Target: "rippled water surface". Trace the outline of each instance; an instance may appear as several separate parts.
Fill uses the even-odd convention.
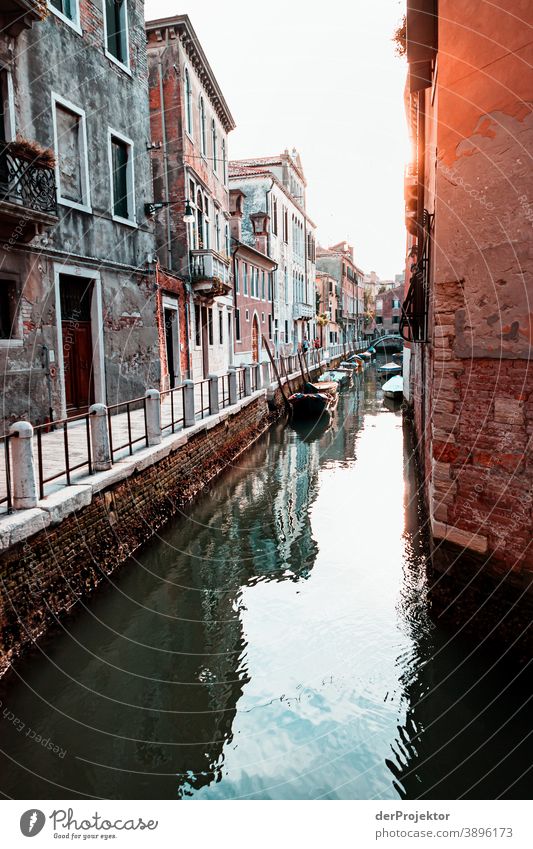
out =
[[[424,551],[418,533],[416,494],[408,435],[403,432],[400,412],[384,407],[373,366],[343,395],[332,427],[311,432],[276,426],[184,516],[177,518],[109,581],[103,590],[39,644],[2,683],[2,747],[0,789],[15,798],[109,797],[114,798],[286,798],[290,799],[516,797],[530,796],[530,694],[526,674],[487,655],[469,639],[442,632],[428,618]]]

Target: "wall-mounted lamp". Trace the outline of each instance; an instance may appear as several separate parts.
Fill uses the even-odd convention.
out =
[[[155,202],[145,203],[144,207],[145,215],[148,217],[152,217],[160,210],[165,207],[178,203],[174,201],[167,201]],[[192,223],[195,219],[194,212],[188,199],[185,202],[185,209],[183,217],[183,221],[186,223]]]

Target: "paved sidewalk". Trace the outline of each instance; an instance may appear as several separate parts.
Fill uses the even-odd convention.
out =
[[[62,424],[55,430],[41,432],[43,476],[45,497],[67,485],[65,454],[65,441],[64,428]],[[68,424],[67,431],[69,462],[70,467],[81,466],[70,473],[71,484],[77,482],[88,474],[87,432],[85,418]],[[182,430],[183,411],[182,392],[175,390],[172,415],[172,401],[169,393],[164,394],[161,401],[161,423],[163,435],[172,433],[172,417],[175,421],[174,432]],[[123,412],[112,416],[111,422],[114,462],[131,454],[128,445],[130,440],[127,413]],[[130,411],[131,440],[133,453],[146,447],[144,408]],[[204,383],[203,394],[198,383],[195,387],[195,408],[197,421],[209,414],[208,407],[209,403],[207,385]],[[7,494],[5,467],[5,454],[2,444],[0,454],[0,499],[5,499]],[[34,453],[37,481],[39,487],[39,477],[37,435],[33,435]],[[0,504],[0,516],[7,511],[7,505],[5,501]],[[219,382],[219,405],[222,410],[222,390]],[[204,416],[200,415],[203,404]]]

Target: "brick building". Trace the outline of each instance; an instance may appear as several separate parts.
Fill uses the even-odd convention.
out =
[[[264,349],[263,338],[271,347],[273,340],[274,317],[273,306],[273,277],[278,265],[268,255],[269,216],[263,211],[251,212],[249,216],[252,228],[254,244],[243,241],[243,221],[245,205],[245,194],[238,189],[230,189],[231,216],[230,227],[232,251],[234,290],[234,350],[236,363],[257,363],[267,360],[268,355]]]
[[[398,287],[385,289],[385,291],[378,291],[375,301],[375,318],[376,330],[380,335],[392,333],[398,333],[399,329],[404,290],[403,285]]]
[[[108,6],[84,0],[42,3],[27,0],[11,0],[0,9],[0,85],[2,89],[0,123],[0,362],[4,384],[3,418],[8,422],[25,417],[35,423],[84,410],[93,402],[113,402],[136,397],[159,382],[154,270],[151,261],[154,248],[153,226],[143,211],[152,194],[149,157],[146,148],[150,133],[143,0],[115,2],[112,17]]]
[[[244,195],[243,240],[251,245],[254,240],[251,213],[262,211],[268,215],[270,223],[267,244],[267,252],[278,265],[273,280],[274,324],[273,338],[276,351],[292,352],[306,338],[311,341],[315,334],[315,278],[316,226],[307,214],[305,194],[306,183],[301,161],[297,151],[286,151],[278,156],[235,161],[230,163],[230,179],[232,188],[240,189]]]
[[[330,274],[337,281],[338,322],[341,326],[341,341],[350,344],[363,338],[364,316],[364,289],[363,284],[364,274],[354,263],[354,248],[346,242],[341,242],[329,248],[317,248],[317,270]]]
[[[233,357],[233,307],[229,231],[228,134],[236,125],[187,15],[177,15],[147,23],[154,208],[161,288],[160,331],[164,375],[169,382],[186,377],[197,379],[212,373],[225,374]]]
[[[448,610],[468,621],[467,600],[472,600],[476,618],[504,629],[527,597],[533,569],[532,532],[532,463],[529,448],[533,424],[533,384],[531,368],[531,306],[533,236],[529,198],[533,197],[533,173],[526,153],[533,148],[533,117],[531,111],[533,46],[525,31],[533,25],[533,8],[527,0],[517,0],[511,11],[499,5],[441,0],[438,5],[430,0],[409,0],[407,12],[407,56],[409,67],[405,101],[414,155],[405,177],[408,259],[402,332],[411,340],[405,350],[404,377],[406,396],[412,405],[431,523],[434,567],[439,571],[439,595],[450,587]],[[507,632],[519,635],[516,623]]]

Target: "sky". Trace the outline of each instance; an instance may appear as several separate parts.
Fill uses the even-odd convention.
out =
[[[249,0],[179,0],[145,0],[146,20],[178,14],[188,14],[238,127],[229,135],[229,159],[274,155],[294,147],[299,151],[307,183],[307,211],[318,227],[318,242],[325,247],[346,239],[354,246],[356,263],[366,272],[373,270],[387,280],[403,270],[405,250],[403,167],[409,156],[403,100],[406,61],[396,57],[391,37],[404,11],[404,0],[328,0],[319,4],[314,0],[269,0],[265,3],[254,3]]]

